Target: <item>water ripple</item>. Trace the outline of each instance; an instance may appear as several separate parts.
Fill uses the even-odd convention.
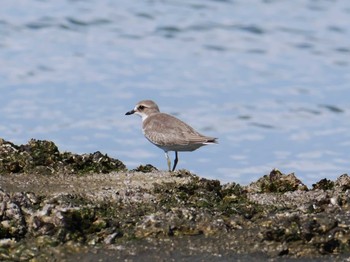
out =
[[[330,112],[338,114],[339,113],[344,113],[344,110],[338,107],[339,106],[329,105],[319,105],[319,107],[324,108],[330,111]]]

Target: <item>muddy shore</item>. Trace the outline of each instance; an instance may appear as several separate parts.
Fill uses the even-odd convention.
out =
[[[345,259],[350,252],[350,176],[342,173],[336,181],[323,179],[308,189],[294,174],[284,174],[276,170],[245,187],[235,183],[221,184],[218,180],[207,180],[182,169],[173,173],[156,170],[153,166],[141,166],[135,170],[127,170],[123,163],[99,152],[81,155],[59,151],[53,142],[32,140],[28,144],[19,146],[0,138],[0,260],[17,261],[74,261],[78,259],[86,261],[114,261],[118,259],[136,260],[143,258],[158,260],[187,260],[191,257],[198,261],[209,259],[213,261],[229,261],[233,258],[244,260],[277,259],[330,260]]]

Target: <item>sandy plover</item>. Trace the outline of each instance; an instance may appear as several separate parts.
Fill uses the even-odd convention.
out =
[[[217,138],[205,136],[195,131],[192,127],[175,117],[164,113],[161,113],[156,103],[151,100],[144,100],[137,103],[134,109],[126,113],[126,115],[136,114],[142,117],[142,129],[145,136],[151,143],[164,150],[167,161],[169,171],[174,171],[178,162],[178,151],[193,151],[205,145],[217,143]],[[171,168],[171,161],[168,154],[168,151],[175,151],[175,158],[172,170]]]

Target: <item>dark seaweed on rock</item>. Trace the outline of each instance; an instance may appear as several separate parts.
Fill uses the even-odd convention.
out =
[[[139,166],[135,169],[132,171],[147,173],[149,173],[153,171],[155,171],[159,170],[155,167],[149,164],[145,165],[141,165]]]
[[[279,170],[273,169],[269,175],[264,176],[257,181],[252,183],[249,187],[251,190],[262,193],[283,193],[291,191],[302,190],[308,190],[306,185],[303,184],[293,173],[286,175],[282,174]]]
[[[67,152],[60,153],[54,142],[42,140],[31,139],[27,144],[18,146],[10,142],[0,139],[0,174],[11,173],[31,173],[47,175],[57,172],[72,173],[84,174],[87,173],[107,173],[113,171],[120,171],[126,169],[125,165],[120,161],[103,154],[98,151],[92,154],[86,154],[80,155]]]
[[[335,182],[334,184],[334,182],[325,178],[321,180],[317,183],[312,185],[314,190],[317,189],[327,190],[335,188],[334,187]]]

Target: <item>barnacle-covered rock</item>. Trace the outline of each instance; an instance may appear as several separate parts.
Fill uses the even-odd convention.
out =
[[[334,184],[335,187],[340,188],[341,188],[342,191],[346,191],[346,190],[350,189],[350,177],[346,174],[344,174],[342,175],[336,179],[335,183]]]
[[[19,239],[23,237],[27,233],[27,229],[23,213],[20,206],[24,203],[14,201],[10,196],[1,189],[0,190],[0,239]]]
[[[350,253],[350,179],[345,173],[335,181],[324,179],[316,183],[310,191],[294,174],[286,175],[277,170],[272,170],[270,174],[247,186],[231,183],[222,185],[219,181],[201,178],[185,170],[170,172],[159,171],[150,166],[141,166],[135,170],[126,172],[124,165],[99,152],[81,155],[59,152],[53,142],[32,140],[26,145],[18,146],[0,139],[0,260],[11,261],[31,260],[35,261],[64,260],[71,254],[80,253],[68,261],[80,260],[89,249],[96,253],[105,247],[116,259],[133,258],[133,254],[141,252],[162,254],[162,260],[174,248],[184,256],[197,255],[203,258],[224,258],[228,261],[239,254],[248,254],[248,260],[254,253],[265,259],[278,257],[295,258],[331,258]]]

